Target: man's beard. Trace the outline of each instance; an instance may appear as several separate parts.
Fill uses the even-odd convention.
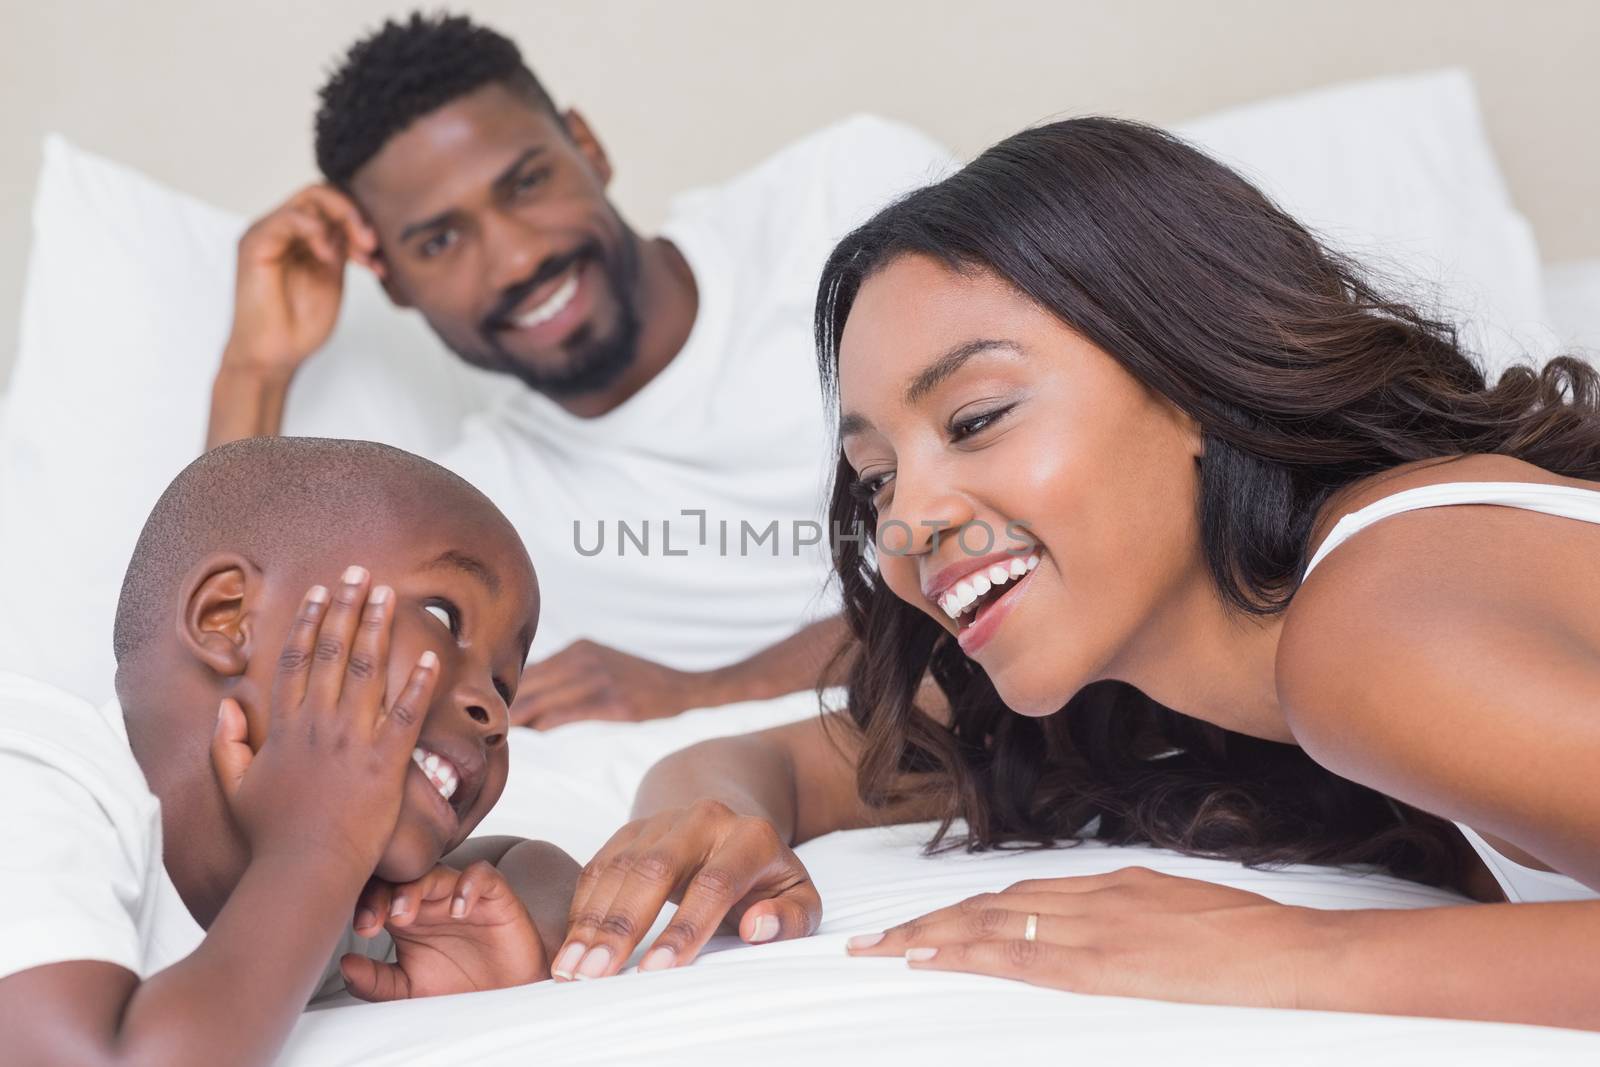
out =
[[[553,397],[573,397],[601,391],[616,383],[636,362],[641,328],[634,295],[639,274],[639,257],[635,238],[627,234],[616,257],[608,257],[598,243],[592,241],[570,253],[545,261],[529,279],[507,290],[479,328],[486,345],[484,352],[463,355],[468,361],[489,370],[515,376],[531,389]],[[561,344],[567,358],[559,368],[549,369],[532,366],[517,358],[499,342],[514,310],[536,289],[573,268],[581,270],[590,259],[601,270],[617,304],[615,328],[599,337],[593,324],[587,322]]]

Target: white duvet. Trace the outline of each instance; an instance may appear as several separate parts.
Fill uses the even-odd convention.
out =
[[[826,916],[816,937],[751,948],[730,937],[716,938],[698,963],[679,970],[382,1005],[345,1004],[309,1012],[300,1022],[282,1060],[293,1065],[705,1064],[828,1065],[864,1063],[983,1066],[994,1064],[1196,1064],[1470,1064],[1600,1063],[1600,1036],[1552,1029],[1371,1016],[1208,1007],[1064,994],[996,979],[910,971],[900,961],[848,959],[843,940],[1024,878],[1097,873],[1137,864],[1259,892],[1286,903],[1328,908],[1413,907],[1460,901],[1447,893],[1380,876],[1313,868],[1264,872],[1152,850],[1085,845],[1042,852],[921,855],[929,826],[852,831],[830,835],[798,849],[823,895]],[[785,700],[705,711],[644,725],[581,724],[545,734],[515,731],[511,780],[504,798],[482,829],[552,839],[583,861],[623,822],[638,777],[664,752],[703,739],[815,714],[815,698],[799,693]]]

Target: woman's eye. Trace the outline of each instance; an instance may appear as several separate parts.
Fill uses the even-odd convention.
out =
[[[1011,405],[972,416],[955,422],[951,427],[950,433],[953,440],[959,441],[983,431],[998,422],[1011,410]]]
[[[879,496],[889,483],[893,476],[893,472],[882,472],[873,474],[860,476],[849,484],[848,490],[852,497],[864,503],[875,504]]]
[[[440,621],[454,637],[459,634],[459,617],[452,606],[439,603],[424,604],[424,610]]]

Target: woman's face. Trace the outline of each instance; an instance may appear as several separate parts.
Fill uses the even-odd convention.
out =
[[[1163,624],[1205,575],[1196,522],[1198,428],[1169,402],[1145,388],[1111,357],[990,272],[956,273],[928,257],[907,255],[892,261],[862,284],[840,339],[839,380],[844,455],[877,513],[879,571],[891,591],[956,635],[964,651],[986,670],[1006,704],[1025,715],[1050,714],[1090,681],[1130,675],[1146,654],[1159,653]]]

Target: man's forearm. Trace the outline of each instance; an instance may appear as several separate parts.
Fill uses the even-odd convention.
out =
[[[753,700],[769,699],[797,691],[815,688],[820,683],[837,684],[843,680],[843,661],[835,662],[837,653],[850,637],[842,617],[835,616],[808,625],[794,634],[742,661],[707,673],[705,680],[710,697],[703,705],[710,706]]]
[[[287,372],[238,365],[225,354],[213,384],[212,401],[206,443],[207,450],[233,441],[251,437],[276,435],[280,432],[290,377]]]
[[[1600,901],[1563,903],[1470,905],[1416,910],[1333,912],[1326,913],[1327,948],[1307,963],[1295,1000],[1295,1007],[1512,1022],[1600,1030]]]

